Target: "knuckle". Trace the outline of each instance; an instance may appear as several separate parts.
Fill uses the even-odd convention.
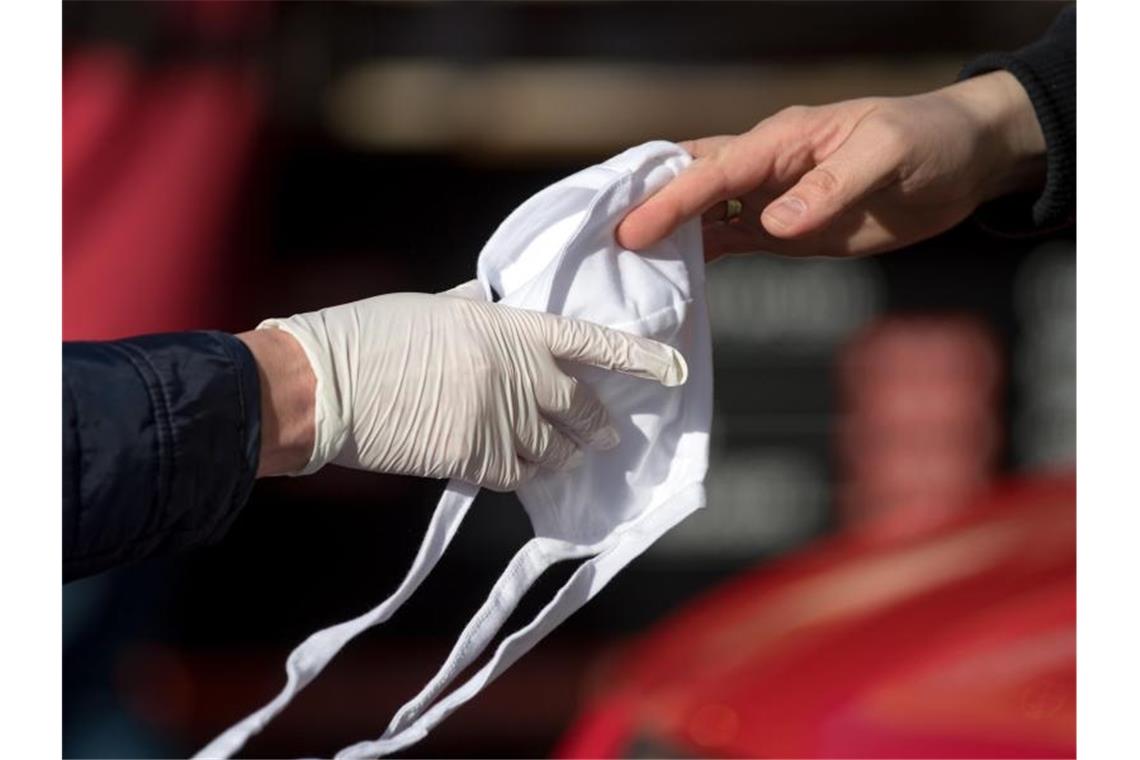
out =
[[[803,121],[808,118],[811,112],[811,107],[797,104],[795,104],[782,108],[771,119],[791,123],[798,123]]]
[[[705,156],[710,155],[716,150],[716,142],[708,137],[698,137],[678,143],[681,148],[699,161]]]
[[[576,319],[562,318],[548,314],[542,314],[536,324],[537,334],[544,336],[548,347],[555,355],[572,354],[581,343],[581,331]],[[572,355],[565,358],[573,358]]]
[[[583,393],[577,405],[581,425],[588,431],[599,429],[608,423],[608,413],[602,404],[592,392],[587,389]]]
[[[606,424],[608,420],[605,410],[592,391],[587,385],[576,380],[559,391],[557,400],[552,406],[551,411],[568,434],[578,439],[587,440],[598,430]],[[567,454],[573,454],[572,450]]]
[[[804,176],[800,184],[802,189],[818,197],[828,197],[836,194],[842,189],[842,184],[838,176],[830,169],[820,165]]]
[[[732,172],[740,167],[741,162],[737,159],[733,151],[724,149],[715,153],[707,165],[709,191],[708,195],[718,198],[731,193],[732,184]]]
[[[889,149],[899,149],[905,147],[909,140],[909,130],[905,121],[892,114],[884,112],[875,116],[873,124],[881,145]]]
[[[574,447],[564,440],[558,440],[549,447],[545,461],[548,466],[555,469],[561,468],[569,459],[573,455]]]
[[[579,382],[572,380],[567,383],[559,383],[554,390],[550,403],[550,412],[560,418],[572,417],[579,404]]]

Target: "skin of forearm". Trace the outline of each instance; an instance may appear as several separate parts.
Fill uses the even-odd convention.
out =
[[[978,203],[984,202],[1006,194],[1040,188],[1045,178],[1045,139],[1028,94],[1014,76],[1006,71],[996,71],[954,84],[934,93],[956,104],[969,114],[977,129],[978,144],[986,146],[985,155],[979,157],[978,165],[983,170],[978,182]]]
[[[251,351],[258,368],[261,399],[261,441],[257,478],[298,472],[308,463],[313,448],[315,433],[315,402],[316,378],[299,343],[289,333],[276,329],[248,331],[237,335]]]

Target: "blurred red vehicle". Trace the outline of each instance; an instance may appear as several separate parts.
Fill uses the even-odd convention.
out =
[[[940,528],[887,541],[853,532],[737,578],[689,607],[603,666],[582,714],[555,752],[559,757],[1071,757],[1075,755],[1075,478],[1067,475],[1002,483]]]

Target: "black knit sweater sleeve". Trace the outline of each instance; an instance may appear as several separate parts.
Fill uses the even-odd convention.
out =
[[[1011,234],[1041,233],[1068,226],[1075,222],[1076,197],[1076,6],[1063,11],[1041,39],[1015,52],[985,54],[963,68],[959,80],[997,70],[1006,70],[1016,77],[1028,94],[1043,132],[1047,150],[1045,187],[1039,195],[1012,196],[984,205],[978,212],[979,222],[995,231]]]

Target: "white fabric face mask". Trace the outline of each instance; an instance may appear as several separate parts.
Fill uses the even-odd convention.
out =
[[[480,254],[477,270],[485,298],[498,294],[504,304],[580,318],[669,343],[683,354],[690,368],[687,384],[674,388],[590,368],[566,367],[595,390],[622,436],[618,448],[603,453],[586,449],[582,465],[570,472],[542,474],[517,491],[536,534],[517,553],[460,636],[442,667],[422,691],[398,711],[381,738],[346,747],[337,758],[373,757],[398,751],[422,739],[434,726],[476,694],[595,594],[661,535],[703,505],[712,395],[711,343],[704,299],[704,263],[699,220],[690,221],[653,248],[636,254],[618,247],[613,229],[628,211],[676,176],[690,161],[688,154],[672,143],[651,141],[549,186],[523,204],[500,225]],[[472,485],[451,480],[441,498],[408,576],[387,600],[361,616],[313,634],[289,655],[286,687],[273,701],[224,732],[196,756],[229,757],[291,701],[353,637],[390,617],[418,587],[443,554],[479,490]],[[443,699],[438,699],[455,677],[483,653],[534,581],[551,565],[567,559],[584,559],[571,577],[529,624],[503,639],[485,665]]]

